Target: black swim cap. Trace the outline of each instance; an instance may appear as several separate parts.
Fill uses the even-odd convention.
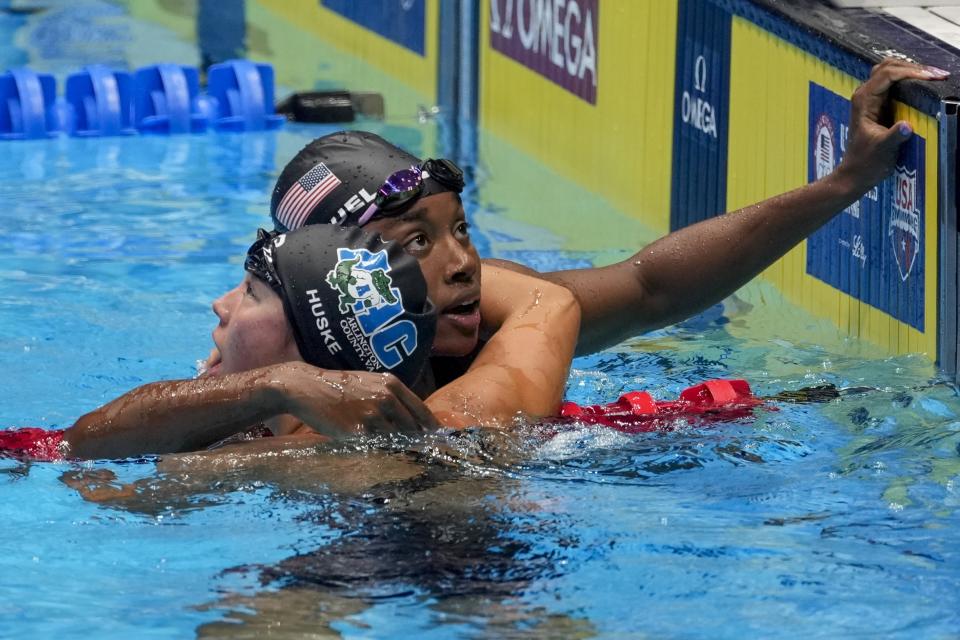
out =
[[[427,296],[427,287],[418,263],[395,242],[383,242],[378,236],[353,228],[325,225],[312,225],[296,231],[285,233],[259,231],[257,240],[248,251],[245,268],[271,286],[280,296],[302,357],[306,362],[325,369],[391,372],[410,387],[420,376],[428,359],[436,328],[435,308]]]
[[[278,179],[271,197],[271,216],[276,230],[285,231],[319,223],[357,225],[362,214],[374,200],[378,190],[390,176],[396,172],[422,165],[419,159],[372,133],[359,131],[343,131],[315,139],[307,145],[286,165]],[[449,184],[427,177],[423,182],[423,189],[417,197],[448,191],[462,191],[462,173],[460,185]]]

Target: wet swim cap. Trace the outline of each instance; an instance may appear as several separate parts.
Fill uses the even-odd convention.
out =
[[[379,189],[393,173],[421,165],[419,159],[372,133],[357,131],[344,131],[318,138],[307,145],[288,163],[277,180],[271,199],[271,216],[277,231],[286,231],[317,223],[356,225],[363,213],[374,200]],[[452,190],[459,192],[463,187],[450,186],[428,177],[423,182],[419,197]]]
[[[271,286],[280,296],[302,357],[308,363],[327,369],[390,372],[410,387],[417,379],[426,364],[435,333],[436,319],[435,308],[427,296],[427,287],[417,261],[394,242],[385,243],[377,236],[352,228],[327,225],[312,225],[294,232],[282,233],[260,231],[258,239],[248,251],[245,268]]]

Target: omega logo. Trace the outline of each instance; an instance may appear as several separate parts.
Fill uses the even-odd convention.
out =
[[[700,96],[694,97],[684,89],[681,100],[681,115],[683,123],[693,127],[703,133],[714,138],[718,138],[717,127],[717,117],[713,105]],[[706,90],[707,74],[707,67],[704,55],[698,55],[694,64],[694,88],[697,93],[704,94]]]
[[[696,58],[694,69],[694,85],[696,90],[701,93],[705,93],[707,71],[705,57],[701,55]]]

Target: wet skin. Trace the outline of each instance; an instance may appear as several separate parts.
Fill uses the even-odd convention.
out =
[[[209,375],[226,374],[249,370],[273,364],[302,359],[285,315],[280,297],[263,281],[247,273],[239,285],[214,301],[212,308],[220,321],[212,334],[216,348],[207,364]]]
[[[463,207],[459,197],[450,191],[421,198],[409,211],[398,216],[375,220],[364,226],[365,230],[379,232],[384,239],[398,241],[409,254],[417,258],[427,284],[429,296],[438,309],[437,333],[432,349],[434,356],[464,356],[473,351],[477,344],[480,324],[480,258],[471,241]]]

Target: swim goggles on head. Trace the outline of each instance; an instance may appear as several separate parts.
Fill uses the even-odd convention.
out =
[[[282,284],[272,258],[272,242],[280,233],[276,231],[268,232],[261,228],[257,232],[257,239],[248,250],[244,264],[244,269],[264,281],[276,292],[282,296]]]
[[[379,212],[387,213],[399,211],[422,195],[424,191],[424,180],[430,178],[449,190],[461,193],[464,187],[464,179],[462,170],[450,160],[442,159],[428,159],[419,166],[414,165],[407,169],[403,169],[391,174],[377,191],[374,201],[358,219],[357,225],[361,226],[367,223]]]

